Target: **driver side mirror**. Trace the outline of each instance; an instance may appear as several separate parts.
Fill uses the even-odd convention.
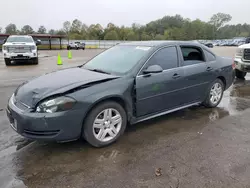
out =
[[[36,46],[41,45],[41,40],[37,39],[39,40],[36,40],[36,45],[38,45]]]
[[[6,39],[3,39],[3,44],[7,43],[6,42]]]
[[[143,71],[143,74],[158,73],[164,72],[163,71],[163,70],[161,66],[157,65],[152,65],[150,66],[146,69]]]

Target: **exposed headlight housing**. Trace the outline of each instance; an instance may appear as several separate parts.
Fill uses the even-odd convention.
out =
[[[243,56],[244,49],[240,48],[239,47],[236,51],[236,56]]]
[[[61,96],[63,97],[57,97],[53,99],[49,99],[42,102],[38,104],[37,109],[36,107],[36,112],[41,113],[52,113],[66,111],[72,109],[76,102],[77,101],[72,98],[68,97]]]

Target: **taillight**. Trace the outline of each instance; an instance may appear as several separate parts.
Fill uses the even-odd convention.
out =
[[[236,65],[233,57],[232,59],[232,68],[235,69]]]

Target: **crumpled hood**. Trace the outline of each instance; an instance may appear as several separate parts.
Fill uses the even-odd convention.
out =
[[[100,73],[95,72],[80,68],[74,68],[66,69],[54,72],[35,78],[30,81],[23,84],[15,91],[15,96],[16,100],[21,102],[28,106],[33,107],[41,100],[52,95],[60,94],[81,86],[95,82],[104,80],[117,78],[117,76]]]

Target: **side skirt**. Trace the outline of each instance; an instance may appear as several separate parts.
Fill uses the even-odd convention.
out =
[[[165,111],[155,114],[147,116],[145,116],[138,118],[131,122],[131,124],[134,124],[144,121],[157,117],[171,113],[179,110],[187,108],[192,106],[199,105],[202,103],[200,102],[196,102],[194,103],[193,103],[186,105],[180,107]]]

